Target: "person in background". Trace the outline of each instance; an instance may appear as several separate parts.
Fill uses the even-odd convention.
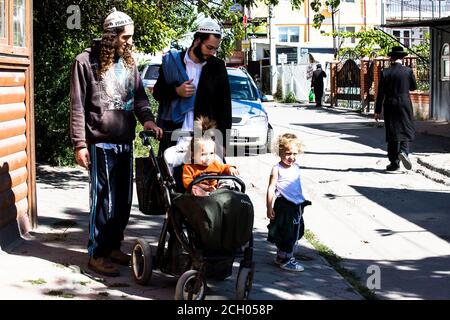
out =
[[[412,169],[412,164],[408,156],[410,147],[410,143],[414,140],[415,132],[412,103],[410,97],[410,92],[417,89],[416,80],[412,69],[402,65],[402,60],[407,54],[401,46],[394,46],[388,54],[392,65],[381,73],[376,101],[374,118],[377,122],[381,117],[381,113],[384,112],[384,120],[386,135],[388,159],[390,163],[386,168],[387,171],[395,171],[400,169],[400,160],[404,167],[408,170]]]
[[[316,105],[316,107],[321,107],[322,105],[322,101],[324,90],[324,78],[326,78],[326,74],[322,69],[321,64],[317,64],[316,66],[316,70],[313,72],[311,82],[311,88],[313,88],[315,97]]]
[[[155,131],[157,137],[161,137],[162,131],[156,124],[142,82],[131,53],[134,25],[130,16],[114,9],[106,18],[103,25],[104,32],[101,40],[94,40],[92,46],[77,56],[72,68],[70,99],[70,133],[75,153],[76,163],[90,171],[90,215],[88,249],[89,258],[88,267],[101,274],[109,276],[119,276],[119,269],[112,262],[128,266],[131,258],[120,249],[130,214],[132,198],[133,172],[133,156],[132,143],[135,137],[136,116],[143,125],[145,130]]]

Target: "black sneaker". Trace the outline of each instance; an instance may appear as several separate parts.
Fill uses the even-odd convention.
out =
[[[387,165],[386,170],[389,171],[396,171],[400,169],[398,168],[400,168],[398,164],[394,163],[390,163],[392,164]]]
[[[403,165],[407,170],[411,170],[412,166],[412,164],[407,154],[403,152],[400,152],[398,155],[398,157],[401,161]]]

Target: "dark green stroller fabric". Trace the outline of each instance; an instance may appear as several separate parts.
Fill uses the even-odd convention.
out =
[[[246,244],[250,239],[252,233],[254,218],[254,211],[253,206],[248,195],[237,191],[225,189],[219,189],[204,197],[194,196],[190,194],[185,194],[173,200],[173,204],[176,210],[186,218],[188,223],[200,238],[204,250],[223,250],[231,252]]]

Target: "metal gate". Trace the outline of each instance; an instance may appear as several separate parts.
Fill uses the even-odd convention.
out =
[[[335,99],[337,107],[343,107],[353,109],[359,109],[361,106],[360,79],[360,69],[354,60],[349,59],[342,63],[338,63],[336,71],[336,90]]]

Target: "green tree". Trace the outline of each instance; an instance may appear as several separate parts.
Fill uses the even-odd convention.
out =
[[[69,136],[69,98],[71,66],[76,56],[89,46],[93,38],[101,38],[103,21],[112,6],[129,14],[135,22],[134,45],[140,51],[152,53],[162,50],[173,40],[190,31],[195,31],[195,22],[198,14],[213,17],[220,21],[229,21],[232,28],[226,33],[221,52],[222,58],[230,53],[236,39],[243,33],[239,21],[240,13],[236,14],[227,11],[233,2],[229,0],[224,1],[219,5],[205,1],[191,1],[129,0],[79,1],[79,7],[81,14],[81,28],[68,28],[68,20],[74,12],[67,13],[67,9],[73,4],[73,0],[60,0],[56,6],[54,1],[47,0],[35,1],[33,14],[34,26],[35,100],[36,124],[36,137],[37,161],[58,165],[73,164],[73,153]]]
[[[81,28],[69,28],[68,21],[74,13],[67,10],[74,5],[74,0],[61,0],[57,2],[50,0],[34,1],[33,23],[34,27],[34,46],[36,145],[37,161],[58,165],[74,164],[72,148],[69,137],[69,98],[71,66],[76,55],[82,52],[91,43],[92,39],[100,37],[102,33],[102,23],[109,10],[114,7],[129,14],[135,22],[135,34],[134,39],[135,47],[140,51],[151,53],[159,51],[188,32],[196,30],[195,22],[199,14],[224,22],[226,28],[218,55],[222,58],[229,56],[235,48],[235,42],[243,38],[242,12],[230,12],[229,8],[237,2],[245,6],[255,5],[256,0],[216,0],[212,1],[198,0],[87,0],[76,1],[81,13]],[[304,0],[291,0],[293,9],[299,8]],[[265,4],[277,5],[280,0],[264,0]],[[314,1],[310,4],[317,13],[320,8]]]
[[[365,30],[357,32],[338,32],[337,35],[342,38],[353,38],[358,39],[358,44],[354,47],[346,47],[340,48],[339,53],[341,57],[345,56],[357,58],[364,57],[387,56],[387,54],[394,45],[397,45],[397,42],[390,36],[383,32],[379,30],[373,29]]]

